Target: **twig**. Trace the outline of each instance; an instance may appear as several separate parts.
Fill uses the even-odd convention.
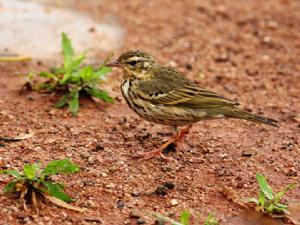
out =
[[[30,61],[33,59],[29,57],[17,56],[15,57],[0,57],[0,62],[19,62],[26,61]]]

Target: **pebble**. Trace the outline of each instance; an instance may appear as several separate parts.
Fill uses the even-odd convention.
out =
[[[267,36],[263,37],[263,38],[262,42],[266,44],[270,43],[272,39],[270,38],[272,37]]]
[[[167,195],[168,188],[163,185],[159,185],[161,186],[158,186],[154,192],[154,194],[156,194],[160,196],[164,196]]]
[[[109,175],[107,173],[103,172],[99,174],[101,175],[99,176],[103,177],[107,177]]]
[[[177,206],[179,204],[177,200],[175,199],[171,199],[171,206]]]
[[[145,224],[145,220],[141,218],[137,219],[137,224]]]
[[[251,157],[253,153],[252,152],[248,150],[244,150],[242,153],[242,156],[245,157]]]
[[[107,186],[106,184],[106,188],[110,188],[108,189],[113,188],[115,187],[115,184],[113,183],[109,183]]]
[[[118,200],[117,203],[117,208],[120,209],[124,208],[125,207],[125,203],[121,200]]]
[[[132,197],[136,197],[140,196],[140,192],[137,191],[133,191],[131,194]]]
[[[140,215],[135,211],[131,211],[129,214],[130,219],[131,218],[138,219],[140,218]]]
[[[214,58],[215,62],[227,62],[229,59],[229,55],[226,53],[222,53],[218,55]]]
[[[81,152],[80,155],[82,159],[88,159],[90,156],[88,152]]]
[[[162,185],[168,189],[174,189],[175,187],[175,185],[171,182],[166,182]]]

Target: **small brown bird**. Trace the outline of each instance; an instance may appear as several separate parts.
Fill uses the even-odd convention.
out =
[[[223,97],[213,92],[197,86],[193,81],[189,80],[173,68],[160,66],[150,54],[140,50],[126,51],[115,61],[106,65],[110,67],[120,67],[123,71],[123,80],[121,86],[122,93],[126,101],[131,109],[144,119],[155,123],[172,126],[176,128],[179,126],[187,126],[171,138],[159,148],[152,151],[138,154],[145,159],[149,159],[156,156],[160,156],[167,159],[162,152],[169,144],[181,141],[188,132],[192,124],[204,119],[221,118],[237,118],[270,125],[277,127],[276,120],[253,114],[245,111],[238,107],[238,103]]]

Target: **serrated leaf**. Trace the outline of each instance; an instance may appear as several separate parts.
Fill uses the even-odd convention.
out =
[[[59,101],[55,103],[54,107],[58,108],[62,108],[65,104],[67,104],[69,98],[69,94],[68,93],[64,95],[58,100]]]
[[[43,178],[46,176],[58,174],[70,174],[78,172],[80,170],[78,166],[74,164],[69,160],[68,159],[65,159],[61,160],[56,160],[49,163],[44,169],[41,173],[41,177]]]
[[[184,225],[189,225],[189,221],[191,214],[188,210],[185,210],[181,213],[180,218],[180,222]]]
[[[39,169],[39,168],[37,164],[25,164],[23,168],[24,174],[27,178],[31,180],[35,178]]]
[[[62,33],[62,47],[64,59],[64,65],[65,71],[71,65],[73,57],[74,57],[74,50],[73,48],[70,40],[65,33]]]
[[[295,186],[295,184],[290,184],[281,191],[276,193],[274,197],[274,202],[277,203],[278,203],[286,192],[294,188]]]
[[[54,183],[49,181],[42,182],[46,188],[46,192],[53,196],[54,196],[60,199],[65,202],[70,202],[74,201],[73,199],[69,197],[65,192],[64,194],[62,187],[61,189],[61,185],[58,185]]]
[[[69,110],[73,116],[76,116],[78,114],[79,108],[79,91],[77,90],[70,92],[70,98],[68,102],[69,108]]]
[[[10,182],[3,188],[3,192],[7,193],[12,192],[15,190],[16,181],[12,181]]]
[[[89,88],[85,90],[87,91],[87,93],[94,97],[98,98],[106,102],[114,102],[114,99],[110,96],[109,95],[106,91],[102,91],[95,88]]]
[[[256,178],[258,182],[259,186],[261,190],[264,194],[267,199],[271,200],[275,197],[273,197],[273,193],[271,188],[268,184],[266,180],[266,179],[263,174],[257,173],[256,176]]]
[[[80,76],[83,80],[83,82],[88,82],[86,83],[90,82],[94,75],[93,68],[91,66],[87,66],[83,68],[82,68],[79,73],[80,73]]]
[[[0,174],[3,174],[10,175],[17,178],[23,176],[16,170],[0,170]]]
[[[80,55],[73,59],[73,60],[70,64],[67,69],[67,72],[73,72],[71,71],[79,68],[79,66],[85,58],[85,55],[84,54],[80,54]]]

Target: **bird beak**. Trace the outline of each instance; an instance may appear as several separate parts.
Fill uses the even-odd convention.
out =
[[[113,60],[113,61],[105,65],[108,67],[121,67],[121,65],[117,60]]]

